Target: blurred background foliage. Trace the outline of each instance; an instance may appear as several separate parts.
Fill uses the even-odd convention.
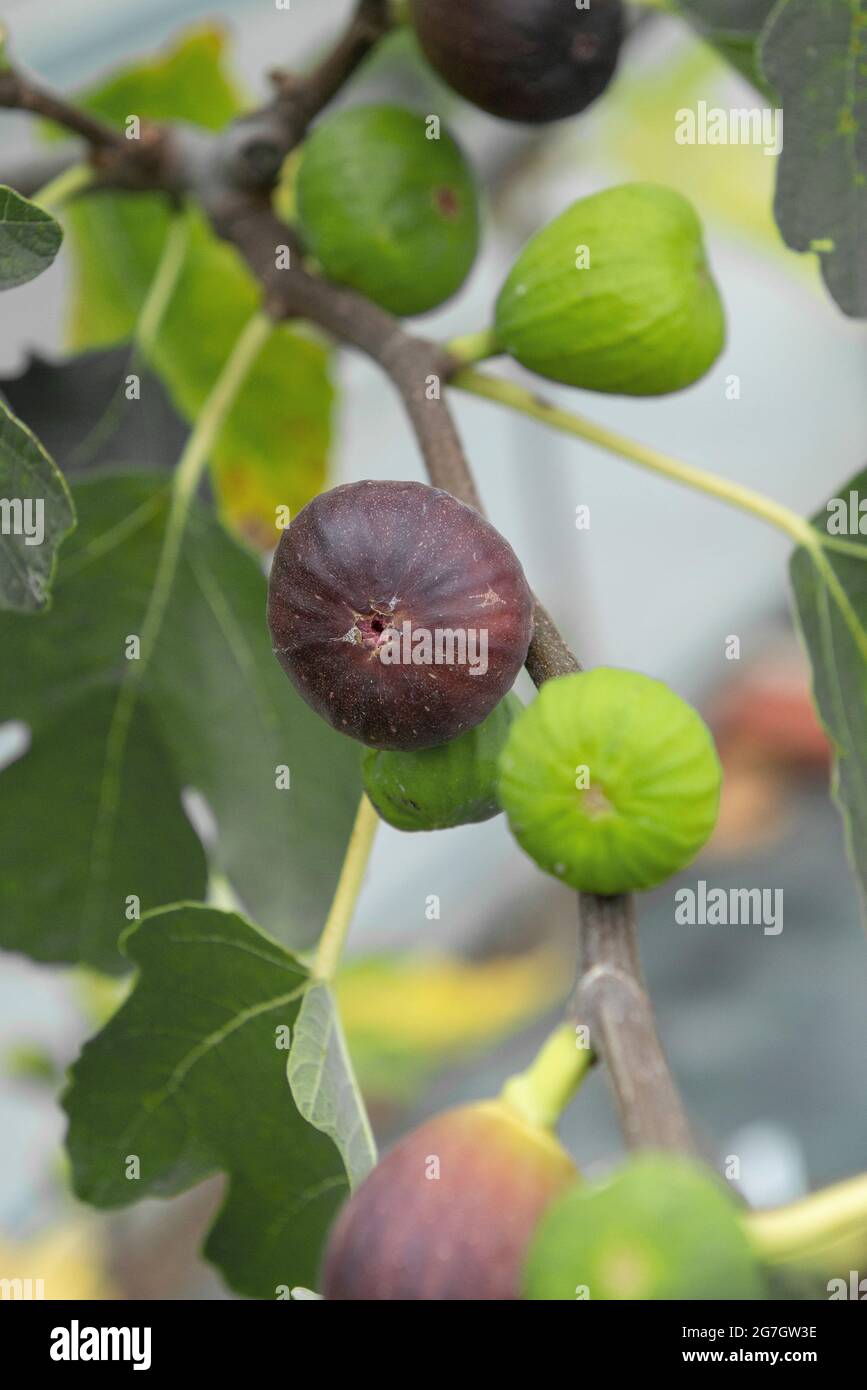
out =
[[[624,664],[663,678],[700,705],[717,733],[727,778],[716,840],[684,876],[642,900],[641,929],[648,980],[672,1063],[712,1164],[737,1154],[745,1197],[769,1206],[866,1166],[863,1059],[867,1050],[867,963],[858,906],[827,784],[828,750],[811,708],[806,668],[788,624],[784,541],[737,516],[475,402],[459,401],[458,414],[486,503],[584,663]],[[391,99],[443,114],[474,161],[486,193],[486,248],[465,295],[424,322],[424,332],[444,336],[483,327],[503,273],[528,235],[578,195],[626,178],[656,179],[682,190],[700,209],[729,317],[729,348],[711,376],[685,397],[649,402],[583,397],[577,406],[604,423],[776,495],[807,514],[864,462],[867,348],[863,324],[844,319],[822,291],[815,263],[785,250],[770,213],[775,162],[756,147],[684,147],[674,143],[672,111],[699,101],[751,105],[752,91],[717,54],[670,17],[643,22],[608,96],[584,118],[539,132],[504,126],[464,106],[423,68],[406,34],[389,40],[340,101]],[[426,837],[381,829],[338,991],[356,1067],[381,1143],[443,1106],[493,1092],[541,1040],[571,984],[575,900],[521,858],[501,820]],[[4,299],[0,389],[71,475],[106,465],[169,468],[257,292],[235,255],[192,216],[177,293],[158,342],[136,342],[142,303],[166,229],[166,211],[156,200],[103,196],[73,209],[67,245],[50,273]],[[66,1196],[56,1086],[82,1040],[115,1009],[127,986],[9,954],[0,960],[0,1048],[5,1076],[0,1103],[0,1267],[13,1257],[52,1277],[56,1296],[226,1297],[224,1288],[196,1252],[222,1195],[218,1178],[166,1204],[152,1200],[112,1216],[91,1215]],[[87,91],[92,108],[122,119],[130,110],[218,127],[263,92],[263,73],[277,60],[298,63],[316,55],[350,6],[297,0],[286,15],[257,0],[76,1],[76,24],[60,26],[50,0],[7,0],[3,10],[22,59],[65,90]],[[275,334],[236,406],[214,461],[212,487],[220,512],[243,543],[266,549],[277,502],[296,509],[326,483],[365,477],[421,477],[416,449],[387,386],[365,361],[339,360],[308,330],[286,325]],[[783,889],[786,926],[779,937],[746,927],[677,927],[673,893],[704,878],[717,886]],[[589,1175],[606,1171],[621,1149],[602,1077],[593,1076],[564,1124],[563,1137]],[[3,117],[0,158],[10,166],[45,143],[21,118]],[[117,381],[139,367],[148,408],[118,396]],[[0,759],[21,754],[22,730],[0,727]],[[574,530],[577,505],[591,506],[591,531]],[[741,661],[724,659],[727,635],[741,636]],[[741,378],[740,400],[724,397],[729,374]],[[281,191],[281,206],[291,208],[292,163]],[[439,917],[424,912],[430,894],[439,898]]]

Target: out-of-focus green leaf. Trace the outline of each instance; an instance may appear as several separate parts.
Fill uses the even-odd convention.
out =
[[[758,59],[758,41],[777,0],[672,0],[673,7],[691,21],[699,34],[714,46],[729,63],[762,91],[767,89]]]
[[[0,614],[0,648],[10,658],[0,663],[0,719],[19,719],[31,726],[32,748],[0,776],[0,942],[40,959],[83,962],[116,971],[123,964],[115,946],[133,894],[144,910],[205,893],[205,866],[200,845],[180,807],[180,789],[191,786],[201,792],[213,816],[211,861],[229,880],[242,903],[276,937],[303,946],[317,938],[334,888],[360,789],[357,747],[334,732],[298,697],[274,660],[265,620],[266,582],[256,559],[233,541],[205,508],[194,506],[163,622],[139,686],[126,739],[111,734],[122,684],[129,679],[128,638],[140,634],[164,537],[168,491],[152,474],[91,477],[75,488],[81,526],[64,549],[51,612],[36,621]],[[278,787],[277,769],[288,766],[290,787]]]
[[[756,1256],[740,1221],[738,1208],[717,1177],[694,1162],[670,1155],[645,1154],[633,1159],[608,1179],[592,1185],[578,1184],[551,1205],[540,1223],[529,1254],[525,1281],[526,1297],[535,1300],[700,1300],[763,1299],[766,1295]]]
[[[177,39],[153,57],[124,66],[107,79],[79,94],[75,101],[105,120],[123,126],[130,114],[156,121],[178,120],[217,130],[227,124],[242,108],[242,96],[238,87],[225,71],[226,34],[218,25],[208,22],[190,27]]]
[[[775,160],[765,155],[763,146],[744,143],[721,145],[679,144],[671,136],[681,110],[696,111],[703,100],[710,108],[729,104],[730,73],[712,48],[697,41],[676,52],[663,64],[652,64],[633,72],[630,83],[617,83],[607,99],[606,118],[598,133],[604,152],[638,179],[660,183],[678,190],[698,207],[705,222],[719,221],[762,241],[765,250],[784,255],[771,206],[774,186]],[[803,263],[788,257],[791,268],[799,269]]]
[[[34,203],[22,197],[6,186],[0,185],[0,290],[6,290],[23,284],[37,277],[53,263],[62,242],[62,229],[52,216]]]
[[[867,60],[867,0],[779,0],[762,39],[761,59],[765,73],[782,96],[785,112],[785,145],[779,162],[775,209],[777,221],[786,243],[797,252],[817,251],[825,283],[838,306],[848,315],[867,318]]]
[[[285,1038],[295,1026],[310,976],[293,956],[237,915],[183,904],[148,917],[124,939],[124,948],[138,970],[134,991],[97,1037],[87,1043],[73,1070],[64,1103],[69,1119],[68,1146],[76,1195],[94,1206],[113,1209],[147,1197],[175,1195],[219,1170],[228,1176],[228,1194],[203,1251],[234,1289],[255,1298],[274,1298],[298,1284],[315,1285],[324,1237],[348,1186],[343,1163],[333,1142],[304,1119],[293,1104],[286,1078]]]
[[[357,1185],[376,1163],[376,1147],[354,1074],[334,996],[327,984],[315,984],[307,990],[295,1026],[287,1073],[294,1100],[302,1116],[334,1141],[341,1155],[352,1185]]]
[[[0,400],[0,608],[22,613],[36,613],[49,604],[49,588],[55,566],[58,547],[76,523],[73,504],[64,478],[34,435]],[[6,660],[11,663],[11,652],[7,651]]]
[[[354,1064],[364,1093],[373,1099],[406,1103],[444,1066],[500,1041],[545,1014],[562,991],[562,963],[558,954],[547,949],[519,957],[477,962],[441,957],[378,956],[349,962],[338,976],[336,993]]]
[[[332,395],[327,348],[304,331],[283,324],[274,331],[233,408],[214,453],[212,467],[220,507],[232,528],[262,550],[272,548],[279,536],[275,528],[276,507],[288,507],[293,516],[323,485],[331,433]],[[165,199],[151,195],[115,194],[79,200],[68,209],[76,277],[71,320],[71,343],[77,350],[105,346],[132,336],[167,238],[170,213]],[[148,347],[149,360],[166,385],[177,409],[190,421],[195,419],[244,324],[260,303],[260,289],[232,247],[216,238],[200,215],[190,209],[190,239],[187,254],[158,335]],[[224,71],[224,37],[213,26],[198,28],[156,58],[125,71],[83,98],[85,106],[107,119],[120,123],[130,114],[158,120],[185,121],[218,130],[241,110],[240,99]]]
[[[812,518],[818,529],[840,536],[840,524],[847,526],[842,538],[863,552],[864,559],[823,549],[819,564],[804,548],[795,551],[790,569],[798,620],[812,668],[814,697],[822,723],[831,740],[835,758],[834,793],[844,819],[850,856],[864,899],[867,904],[867,517],[862,517],[858,507],[867,501],[867,469],[840,487],[836,498]]]
[[[25,1082],[33,1082],[43,1085],[51,1085],[57,1082],[60,1076],[60,1071],[54,1059],[45,1047],[34,1044],[24,1044],[11,1049],[2,1057],[2,1070],[13,1080]]]

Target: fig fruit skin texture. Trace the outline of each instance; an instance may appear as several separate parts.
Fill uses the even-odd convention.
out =
[[[324,1264],[323,1292],[326,1300],[511,1301],[520,1298],[522,1268],[534,1229],[549,1203],[577,1180],[577,1170],[568,1154],[548,1131],[534,1128],[502,1100],[464,1106],[435,1117],[404,1137],[371,1172],[338,1215],[329,1239]],[[431,1177],[437,1159],[439,1177]]]
[[[508,542],[479,514],[444,491],[415,482],[365,481],[336,487],[311,501],[283,532],[274,557],[269,586],[268,620],[276,656],[301,696],[337,730],[377,749],[408,750],[428,748],[445,743],[479,724],[509,692],[525,659],[532,635],[532,598],[520,564]],[[465,633],[467,659],[423,665],[392,661],[395,637],[409,631],[414,634]]]
[[[499,346],[528,369],[548,379],[592,391],[639,396],[666,394],[689,387],[706,374],[724,347],[726,330],[723,306],[706,257],[701,224],[691,204],[677,192],[654,184],[635,183],[619,186],[578,201],[533,237],[518,257],[501,290],[496,307],[495,334]],[[589,263],[578,269],[578,260],[589,254]]]
[[[498,761],[511,724],[523,707],[515,694],[508,694],[479,725],[440,747],[408,752],[367,750],[362,759],[362,773],[365,790],[380,817],[395,828],[409,832],[446,829],[487,820],[501,813],[497,795]]]
[[[543,685],[535,701],[513,722],[500,761],[499,797],[517,841],[542,869],[577,890],[606,896],[649,888],[663,882],[688,865],[708,839],[717,821],[722,772],[712,736],[698,714],[663,683],[629,671],[602,668],[556,678]]]
[[[591,1300],[755,1300],[767,1297],[758,1261],[740,1217],[739,1209],[717,1175],[692,1161],[672,1155],[646,1153],[631,1160],[602,1183],[577,1187],[551,1203],[533,1237],[526,1267],[524,1290],[529,1300],[575,1301],[577,1287],[586,1286]]]
[[[425,313],[458,292],[475,261],[479,240],[478,198],[473,174],[457,144],[444,128],[437,139],[427,139],[425,118],[400,107],[366,106],[345,111],[320,124],[305,143],[297,181],[297,207],[305,243],[330,279],[354,288],[400,317]]]
[[[431,65],[452,89],[480,108],[500,118],[527,123],[544,123],[574,115],[586,109],[607,87],[615,71],[624,30],[624,18],[622,0],[593,0],[589,9],[578,10],[571,0],[440,0],[411,0],[410,15],[423,52]]]

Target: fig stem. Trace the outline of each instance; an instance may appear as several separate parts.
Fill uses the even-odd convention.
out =
[[[796,1202],[772,1210],[752,1212],[744,1215],[743,1222],[760,1256],[771,1262],[782,1262],[819,1254],[824,1247],[846,1237],[863,1238],[867,1250],[867,1174],[863,1174],[814,1193]]]
[[[92,167],[84,163],[77,163],[64,170],[51,179],[33,194],[32,200],[45,210],[55,212],[77,194],[90,186],[94,180],[95,172]]]
[[[640,443],[554,404],[513,382],[465,369],[451,377],[450,384],[463,391],[498,403],[558,430],[583,439],[649,470],[696,491],[704,493],[750,514],[782,531],[798,544],[811,547],[821,536],[809,522],[787,507],[747,487],[727,480]]]
[[[558,1026],[550,1035],[529,1067],[506,1082],[501,1093],[501,1099],[520,1114],[534,1128],[553,1129],[581,1084],[593,1061],[592,1049],[582,1044],[573,1025],[566,1023]]]
[[[490,329],[453,338],[445,344],[445,350],[451,359],[466,367],[476,363],[502,354],[502,349],[497,340],[494,329]]]
[[[312,973],[317,980],[324,982],[332,981],[338,968],[368,863],[380,819],[367,796],[364,792],[361,797],[332,902],[315,954]]]

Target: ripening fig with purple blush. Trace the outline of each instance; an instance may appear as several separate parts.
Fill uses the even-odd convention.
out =
[[[446,492],[416,482],[366,481],[337,487],[308,503],[282,534],[275,556],[269,584],[268,619],[276,656],[301,696],[336,729],[374,748],[394,750],[420,749],[442,744],[480,723],[509,691],[526,657],[533,630],[532,598],[520,564],[508,542],[484,518]]]

